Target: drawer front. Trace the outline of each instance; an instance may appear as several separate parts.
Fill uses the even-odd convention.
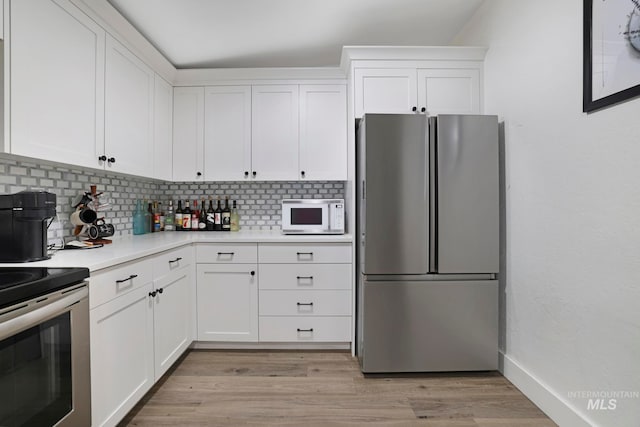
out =
[[[259,331],[260,341],[265,342],[346,342],[351,340],[351,316],[335,317],[268,317],[260,317],[259,324]]]
[[[351,291],[347,290],[341,291],[330,290],[322,291],[306,290],[308,291],[282,290],[265,290],[260,292],[259,314],[262,316],[350,316],[352,310]]]
[[[253,243],[227,244],[203,244],[197,244],[196,251],[196,259],[197,263],[257,263],[257,244]]]
[[[153,281],[153,259],[147,258],[141,260],[125,263],[108,269],[102,270],[90,276],[89,297],[91,309],[107,302]]]
[[[273,243],[268,244],[259,244],[259,263],[351,263],[352,259],[351,244],[331,243],[305,244]]]
[[[162,278],[166,275],[183,267],[185,267],[194,263],[194,256],[193,247],[191,245],[161,253],[153,256],[153,273],[154,279]]]
[[[351,279],[351,264],[261,264],[259,268],[260,272],[260,281],[259,285],[261,290],[273,289],[290,290],[349,290],[352,288]]]

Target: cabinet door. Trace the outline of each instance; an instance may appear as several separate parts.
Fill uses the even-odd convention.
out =
[[[149,177],[153,176],[153,116],[154,72],[124,46],[110,36],[107,36],[106,49],[105,96],[105,156],[116,161],[107,161],[107,168],[115,171]]]
[[[300,178],[311,180],[347,180],[347,106],[346,85],[300,85],[300,137],[299,141],[300,157]]]
[[[10,88],[10,136],[12,153],[37,158],[90,167],[101,167],[98,158],[103,153],[104,139],[104,63],[105,31],[69,2],[65,0],[20,0],[11,3]]]
[[[407,113],[417,106],[417,95],[416,70],[412,68],[385,69],[356,69],[354,79],[355,111],[356,118],[361,118],[364,113]]]
[[[296,180],[298,176],[298,85],[265,85],[265,86],[252,86],[252,177],[256,180]]]
[[[197,321],[198,341],[240,341],[249,342],[258,340],[258,309],[257,264],[198,264],[197,269]]]
[[[202,181],[204,168],[204,87],[175,87],[174,92],[173,151],[173,181]]]
[[[156,74],[155,79],[154,114],[154,178],[171,181],[172,177],[173,150],[172,141],[173,113],[173,87]]]
[[[204,163],[206,180],[233,181],[246,180],[250,179],[251,165],[251,86],[214,86],[206,88],[205,97],[205,124]]]
[[[420,110],[425,107],[428,115],[444,114],[481,114],[479,73],[479,69],[418,69],[418,97]]]
[[[192,267],[186,267],[172,273],[154,282],[154,290],[157,294],[153,297],[154,303],[154,332],[155,354],[155,376],[156,382],[183,353],[191,343],[190,328],[190,284],[192,280]]]
[[[152,386],[154,382],[153,329],[153,312],[152,301],[149,295],[152,285],[150,284],[130,292],[90,311],[91,384],[92,426],[114,426],[127,414]]]

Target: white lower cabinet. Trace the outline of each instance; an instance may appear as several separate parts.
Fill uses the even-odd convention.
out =
[[[90,318],[92,394],[92,426],[115,426],[135,405],[191,344],[193,338],[192,325],[193,249],[189,246],[113,267],[92,275],[90,281]]]
[[[153,303],[151,298],[152,284],[148,283],[144,286],[112,300],[90,311],[92,425],[97,426],[114,426],[127,414],[152,386],[154,382],[154,342]],[[94,286],[93,280],[90,286]]]

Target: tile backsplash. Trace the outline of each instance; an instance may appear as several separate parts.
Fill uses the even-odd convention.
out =
[[[11,194],[25,190],[49,191],[57,195],[57,217],[50,226],[48,235],[51,245],[72,238],[73,226],[69,220],[75,199],[96,184],[98,192],[104,192],[100,202],[109,202],[109,209],[98,214],[115,226],[116,235],[132,234],[132,216],[136,199],[159,200],[165,207],[168,200],[199,200],[212,196],[215,200],[219,195],[224,202],[224,196],[237,201],[242,229],[276,229],[280,227],[280,199],[285,198],[345,198],[345,183],[341,181],[284,182],[168,182],[85,168],[0,154],[0,194]]]

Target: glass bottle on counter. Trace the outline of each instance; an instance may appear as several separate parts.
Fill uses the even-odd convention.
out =
[[[186,200],[185,203],[185,207],[183,211],[182,218],[182,225],[183,231],[191,231],[191,214],[192,214],[188,200]]]
[[[213,202],[211,196],[209,196],[209,205],[207,210],[206,219],[206,230],[209,231],[214,231],[215,219],[215,215],[213,207]]]
[[[199,213],[197,199],[193,201],[193,210],[191,214],[191,231],[198,231],[199,227]]]
[[[199,231],[205,231],[207,226],[207,219],[205,205],[205,201],[204,196],[201,200],[201,204],[198,227],[199,226]]]
[[[151,234],[154,230],[154,220],[152,203],[153,202],[149,201],[147,211],[145,215],[146,225],[146,232]]]
[[[175,230],[178,231],[182,231],[183,229],[182,225],[183,223],[183,212],[181,202],[181,200],[178,200],[178,204],[177,208],[175,212],[175,217],[174,221],[175,225]]]
[[[158,206],[158,202],[153,202],[153,209],[152,213],[153,217],[153,232],[157,232],[161,231],[160,211]]]
[[[169,203],[165,214],[165,228],[164,226],[165,231],[174,231],[175,229],[175,214],[174,212],[173,201],[169,199]]]
[[[145,234],[145,216],[144,211],[142,207],[142,201],[138,199],[136,203],[135,209],[133,215],[133,234],[138,235]]]
[[[217,231],[222,231],[222,213],[220,197],[218,196],[217,202],[217,206],[214,212],[214,230]]]
[[[230,221],[230,231],[239,231],[240,227],[239,222],[240,224],[240,219],[237,208],[236,202],[237,201],[233,200],[233,206],[231,210]]]
[[[222,230],[225,231],[230,231],[230,220],[231,212],[229,206],[229,197],[225,195],[225,206],[223,210],[222,211]]]

